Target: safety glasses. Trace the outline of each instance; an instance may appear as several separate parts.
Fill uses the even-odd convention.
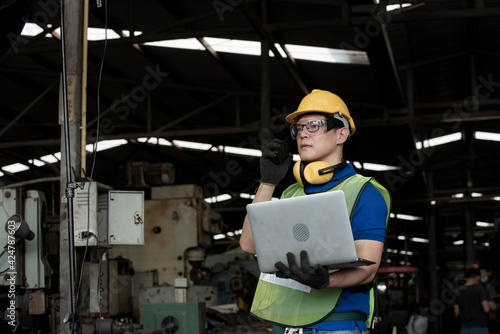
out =
[[[324,132],[326,132],[332,129],[334,125],[332,120],[328,119],[329,120],[310,120],[305,123],[297,123],[293,124],[290,128],[290,132],[291,136],[294,140],[296,139],[300,132],[304,130],[304,128],[307,129],[308,133],[314,133],[320,130],[320,128],[325,128]]]

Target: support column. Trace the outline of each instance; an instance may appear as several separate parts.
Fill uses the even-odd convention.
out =
[[[261,40],[261,111],[260,115],[261,125],[261,135],[261,141],[262,149],[273,138],[265,134],[271,134],[269,127],[270,123],[271,99],[270,96],[271,92],[270,83],[271,80],[269,68],[270,56],[269,58],[270,44],[269,36],[263,36]],[[267,1],[261,1],[261,18],[264,25],[267,21]]]
[[[475,262],[474,242],[473,229],[473,219],[471,210],[469,202],[465,206],[465,230],[464,243],[466,255],[466,260],[465,267]]]
[[[429,249],[429,263],[428,267],[429,275],[430,300],[433,301],[438,300],[438,293],[437,254],[436,227],[436,205],[432,206],[427,216],[429,224],[428,227]],[[439,314],[435,321],[431,321],[429,326],[433,328],[432,333],[440,333],[439,329],[441,320]]]
[[[67,78],[67,89],[69,136],[69,147],[65,148],[64,113],[64,106],[61,106],[60,114],[61,126],[61,172],[60,195],[61,199],[60,210],[60,274],[59,290],[60,294],[60,327],[58,333],[71,334],[70,323],[63,324],[63,320],[66,315],[71,313],[71,307],[72,303],[71,296],[70,261],[69,252],[68,219],[69,215],[66,194],[67,173],[66,166],[66,150],[69,151],[72,169],[71,173],[73,180],[80,175],[81,167],[81,129],[82,88],[83,34],[84,2],[77,0],[63,0],[64,4],[64,19]],[[79,270],[78,263],[75,268]]]

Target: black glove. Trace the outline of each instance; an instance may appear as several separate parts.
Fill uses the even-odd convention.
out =
[[[276,185],[285,177],[292,159],[292,155],[288,155],[281,163],[276,163],[272,161],[276,159],[278,152],[281,148],[284,143],[282,140],[276,138],[269,142],[263,152],[260,160],[261,182]]]
[[[301,260],[301,264],[300,268],[296,263],[294,253],[287,253],[287,258],[289,267],[287,267],[280,261],[275,264],[275,267],[279,270],[276,274],[277,277],[284,278],[290,278],[296,281],[316,289],[321,289],[326,288],[329,284],[329,273],[327,269],[319,264],[310,267],[307,251],[301,251],[300,256]]]

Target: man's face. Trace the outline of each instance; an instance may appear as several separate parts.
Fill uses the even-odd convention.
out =
[[[342,147],[339,143],[339,129],[334,129],[326,132],[326,124],[317,131],[311,133],[305,128],[298,132],[297,137],[298,152],[302,160],[307,162],[318,161],[326,161],[332,164],[338,163],[339,156],[342,157]],[[323,115],[315,114],[306,114],[298,120],[297,124],[300,129],[302,125],[312,120],[324,120],[327,118]]]

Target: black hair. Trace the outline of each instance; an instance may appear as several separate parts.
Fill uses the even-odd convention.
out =
[[[479,276],[481,276],[480,270],[477,268],[476,268],[472,267],[474,268],[469,268],[465,273],[465,278],[473,278]]]

